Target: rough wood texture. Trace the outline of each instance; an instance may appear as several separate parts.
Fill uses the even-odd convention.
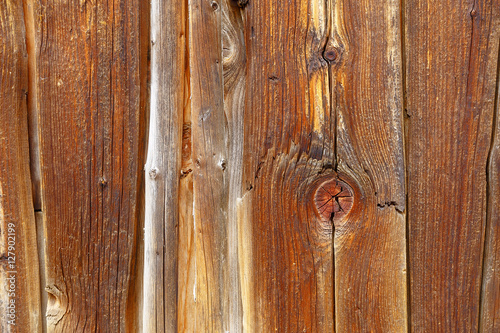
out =
[[[487,173],[488,188],[487,191],[487,217],[484,256],[482,288],[480,322],[479,327],[481,333],[492,332],[500,332],[500,109],[499,104],[500,72],[500,52],[497,65],[496,92],[492,144],[490,150]],[[500,10],[497,5],[496,15],[493,19],[493,32],[490,42],[491,46],[492,58],[495,52],[499,52],[500,24]],[[491,72],[488,75],[489,80],[488,84],[492,84]]]
[[[337,114],[337,161],[340,178],[353,188],[354,204],[344,221],[335,221],[335,286],[336,326],[338,332],[407,332],[406,258],[405,225],[405,178],[402,124],[403,116],[402,74],[400,20],[400,1],[335,1],[331,38],[324,52],[336,54],[332,69],[332,94]]]
[[[22,1],[1,1],[0,6],[0,155],[0,322],[0,332],[37,332],[42,330],[40,292],[36,234],[29,164],[27,109],[28,80],[27,75],[27,58]]]
[[[196,256],[194,219],[193,208],[193,173],[191,125],[192,124],[191,113],[190,79],[189,72],[189,62],[186,61],[185,75],[184,112],[184,120],[182,132],[182,160],[179,185],[179,232],[178,255],[178,311],[177,316],[179,332],[196,332],[196,319],[193,314],[193,310],[196,309],[195,288],[196,271],[195,260]],[[186,54],[190,46],[186,42]]]
[[[498,55],[498,22],[500,6],[498,0],[453,1],[406,0],[405,5],[406,92],[407,98],[408,170],[409,258],[412,332],[469,332],[478,330],[483,246],[487,201],[487,158],[491,143],[496,71]],[[495,165],[493,154],[491,168]]]
[[[28,88],[29,92],[27,96],[28,108],[28,124],[30,155],[30,166],[32,189],[33,203],[35,211],[40,211],[42,206],[41,199],[41,179],[40,160],[39,137],[37,98],[38,94],[37,91],[38,87],[36,77],[38,76],[37,69],[37,62],[35,48],[36,39],[35,28],[35,21],[33,9],[33,2],[36,0],[23,0],[24,18],[24,23],[26,31],[26,47],[28,54]]]
[[[223,82],[224,110],[226,121],[227,160],[224,164],[228,186],[227,213],[227,274],[224,281],[224,289],[226,290],[227,312],[224,317],[226,331],[237,333],[243,331],[243,315],[239,265],[239,249],[237,207],[238,200],[241,196],[242,189],[241,185],[243,158],[244,130],[244,109],[246,96],[245,92],[246,82],[246,52],[243,22],[243,10],[232,0],[221,0],[222,20]]]
[[[192,142],[194,166],[193,185],[195,246],[195,280],[193,293],[196,304],[195,325],[196,330],[216,332],[222,331],[239,332],[243,331],[243,318],[239,271],[237,201],[241,194],[241,177],[243,150],[243,115],[245,91],[245,43],[244,39],[242,9],[232,0],[210,1],[202,0],[191,3],[190,37],[192,108]]]
[[[244,9],[244,28],[247,59],[247,78],[245,103],[242,188],[243,196],[239,205],[240,266],[244,317],[243,321],[246,331],[269,332],[331,332],[334,328],[334,288],[333,283],[332,226],[329,221],[323,221],[316,215],[313,200],[318,185],[323,181],[335,176],[332,167],[334,163],[334,115],[330,107],[330,94],[327,62],[322,57],[328,34],[328,8],[326,2],[306,1],[250,1]]]
[[[140,61],[140,1],[132,0],[70,2],[37,0],[32,5],[34,21],[37,97],[42,183],[42,210],[44,217],[46,291],[48,295],[46,319],[48,332],[84,332],[97,330],[109,332],[122,332],[127,330],[130,319],[138,317],[136,297],[130,297],[130,291],[136,289],[133,274],[136,262],[138,175],[142,168],[139,155],[141,139],[140,122],[140,97],[141,93],[140,72],[145,67]]]
[[[177,303],[178,293],[177,270],[178,261],[179,183],[181,161],[185,76],[186,3],[182,1],[159,0],[151,2],[151,88],[149,141],[146,167],[145,228],[143,332],[177,332]]]
[[[190,2],[190,55],[192,110],[192,130],[193,185],[195,245],[196,256],[195,261],[195,285],[193,291],[196,303],[194,318],[196,322],[196,331],[205,332],[222,332],[228,329],[226,325],[229,305],[228,296],[229,291],[224,284],[228,274],[227,265],[227,202],[228,182],[227,175],[226,120],[223,107],[223,88],[221,22],[221,3],[217,0],[196,0]]]

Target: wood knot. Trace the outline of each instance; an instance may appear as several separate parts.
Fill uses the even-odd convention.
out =
[[[106,186],[108,181],[107,180],[105,177],[100,177],[99,182],[99,184],[103,187],[105,187]]]
[[[317,189],[314,198],[314,202],[317,213],[324,222],[330,221],[332,223],[341,219],[347,215],[353,206],[354,198],[353,191],[351,187],[342,181],[336,178],[333,178],[321,183]]]
[[[154,180],[155,179],[156,179],[158,173],[158,169],[154,168],[151,168],[149,171],[149,175],[150,179]]]
[[[328,61],[329,62],[335,62],[339,56],[339,51],[335,48],[327,48],[324,53],[323,55],[324,59]]]
[[[244,8],[248,3],[248,0],[237,0],[237,2],[236,0],[237,4],[240,8]]]

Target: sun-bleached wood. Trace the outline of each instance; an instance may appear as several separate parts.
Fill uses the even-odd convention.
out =
[[[195,283],[193,292],[196,302],[193,316],[196,321],[196,331],[205,332],[222,332],[227,330],[225,319],[228,313],[228,290],[224,284],[228,276],[227,263],[227,205],[228,187],[227,168],[228,160],[226,142],[227,137],[226,118],[224,112],[223,90],[221,1],[194,0],[190,2],[189,23],[190,36],[189,40],[192,126],[191,124],[193,171],[193,206],[195,242]]]
[[[143,314],[142,332],[177,332],[177,310],[178,286],[177,267],[178,263],[179,181],[181,166],[182,137],[185,79],[186,3],[182,1],[156,0],[151,3],[151,62],[150,119],[147,159],[145,169],[146,185],[145,204],[144,265]]]

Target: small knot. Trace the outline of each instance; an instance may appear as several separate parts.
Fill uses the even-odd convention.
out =
[[[337,48],[330,45],[328,45],[325,49],[324,53],[323,54],[323,58],[330,63],[333,63],[338,61],[340,57],[341,51],[341,50]]]
[[[216,1],[212,1],[211,4],[211,6],[214,11],[218,10],[219,6],[217,2]]]
[[[157,176],[158,170],[155,168],[151,168],[149,171],[149,176],[151,179],[155,179]]]
[[[240,8],[244,8],[248,3],[248,0],[237,0],[237,4]]]
[[[227,165],[227,161],[225,159],[221,159],[223,160],[220,160],[219,164],[223,172],[224,171],[225,171]]]
[[[99,180],[100,185],[103,187],[105,187],[107,184],[107,179],[106,179],[103,177],[102,176]]]

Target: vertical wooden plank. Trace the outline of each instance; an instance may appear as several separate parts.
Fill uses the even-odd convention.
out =
[[[1,332],[38,332],[42,330],[40,292],[36,232],[31,185],[29,162],[28,126],[27,119],[28,67],[22,1],[1,1],[0,6],[0,162],[0,327]]]
[[[330,85],[327,62],[322,56],[328,36],[328,4],[323,1],[249,1],[244,10],[247,79],[244,118],[242,196],[238,203],[238,216],[239,256],[244,330],[250,332],[331,332],[334,328],[333,307],[334,289],[333,285],[332,226],[330,217],[324,219],[316,211],[314,199],[323,182],[337,179],[334,170],[334,116],[330,107]]]
[[[245,63],[246,59],[242,17],[244,4],[229,0],[213,1],[202,0],[191,3],[190,28],[191,81],[192,97],[192,139],[194,166],[193,187],[195,238],[195,283],[194,288],[196,307],[196,329],[202,331],[220,331],[241,332],[243,328],[243,319],[239,271],[237,201],[241,195],[241,180],[243,149],[243,114],[245,98]]]
[[[324,53],[332,58],[332,92],[337,113],[337,153],[339,178],[352,188],[353,202],[350,213],[346,218],[335,223],[335,287],[336,327],[339,332],[407,332],[406,258],[405,223],[405,177],[403,131],[402,59],[400,25],[400,1],[347,1],[334,1],[331,38]]]
[[[196,303],[195,295],[196,269],[195,263],[196,257],[195,232],[193,208],[193,179],[192,142],[191,129],[192,125],[191,112],[191,104],[189,62],[185,61],[186,68],[185,70],[184,117],[184,121],[182,131],[182,159],[179,186],[179,220],[178,253],[178,311],[177,315],[178,325],[178,332],[196,332],[196,319],[195,315]],[[190,46],[186,43],[186,54]]]
[[[144,279],[143,332],[177,332],[177,304],[178,294],[177,257],[179,213],[179,181],[181,166],[181,152],[185,77],[186,2],[182,1],[159,0],[151,2],[151,77],[150,122],[148,152],[146,167],[145,250]]]
[[[500,72],[499,74],[500,52],[497,65],[496,92],[492,144],[490,150],[488,163],[487,176],[488,187],[487,192],[487,217],[484,254],[483,275],[481,295],[481,307],[479,331],[484,333],[500,331],[500,221],[500,109],[499,104]],[[490,41],[493,45],[492,49],[498,51],[498,44],[500,33],[500,15],[493,21],[496,26],[496,36]]]
[[[244,134],[244,109],[246,97],[245,91],[246,83],[246,51],[243,21],[244,17],[243,2],[238,3],[231,0],[221,0],[222,50],[223,80],[224,112],[227,130],[226,134],[227,158],[224,164],[228,186],[227,213],[227,248],[226,252],[227,272],[224,282],[225,298],[227,305],[224,317],[225,331],[238,333],[243,331],[243,316],[239,264],[239,251],[237,203],[242,191],[241,183],[242,175]]]
[[[48,332],[80,332],[97,330],[119,332],[129,330],[127,316],[138,316],[136,300],[129,292],[136,289],[131,274],[134,270],[136,252],[138,175],[142,166],[138,155],[140,150],[140,98],[141,92],[140,71],[144,69],[139,50],[140,28],[139,0],[127,0],[83,2],[34,0],[32,4],[34,18],[35,42],[37,101],[42,182],[42,211],[44,218],[46,290],[48,294],[46,319]]]
[[[465,332],[478,330],[483,246],[487,201],[487,158],[491,143],[491,131],[494,108],[495,80],[498,55],[498,30],[499,2],[495,0],[455,1],[443,1],[405,0],[405,27],[408,152],[408,193],[411,318],[412,332]]]
[[[196,303],[195,316],[197,332],[222,332],[226,329],[224,317],[228,314],[226,297],[227,289],[223,286],[227,273],[226,257],[227,217],[227,196],[228,186],[226,172],[227,151],[226,144],[226,122],[223,106],[222,48],[221,31],[221,2],[217,0],[196,0],[190,2],[190,45],[189,49],[190,59],[192,128],[193,185],[195,245],[196,256],[195,261],[195,285],[193,291]]]

